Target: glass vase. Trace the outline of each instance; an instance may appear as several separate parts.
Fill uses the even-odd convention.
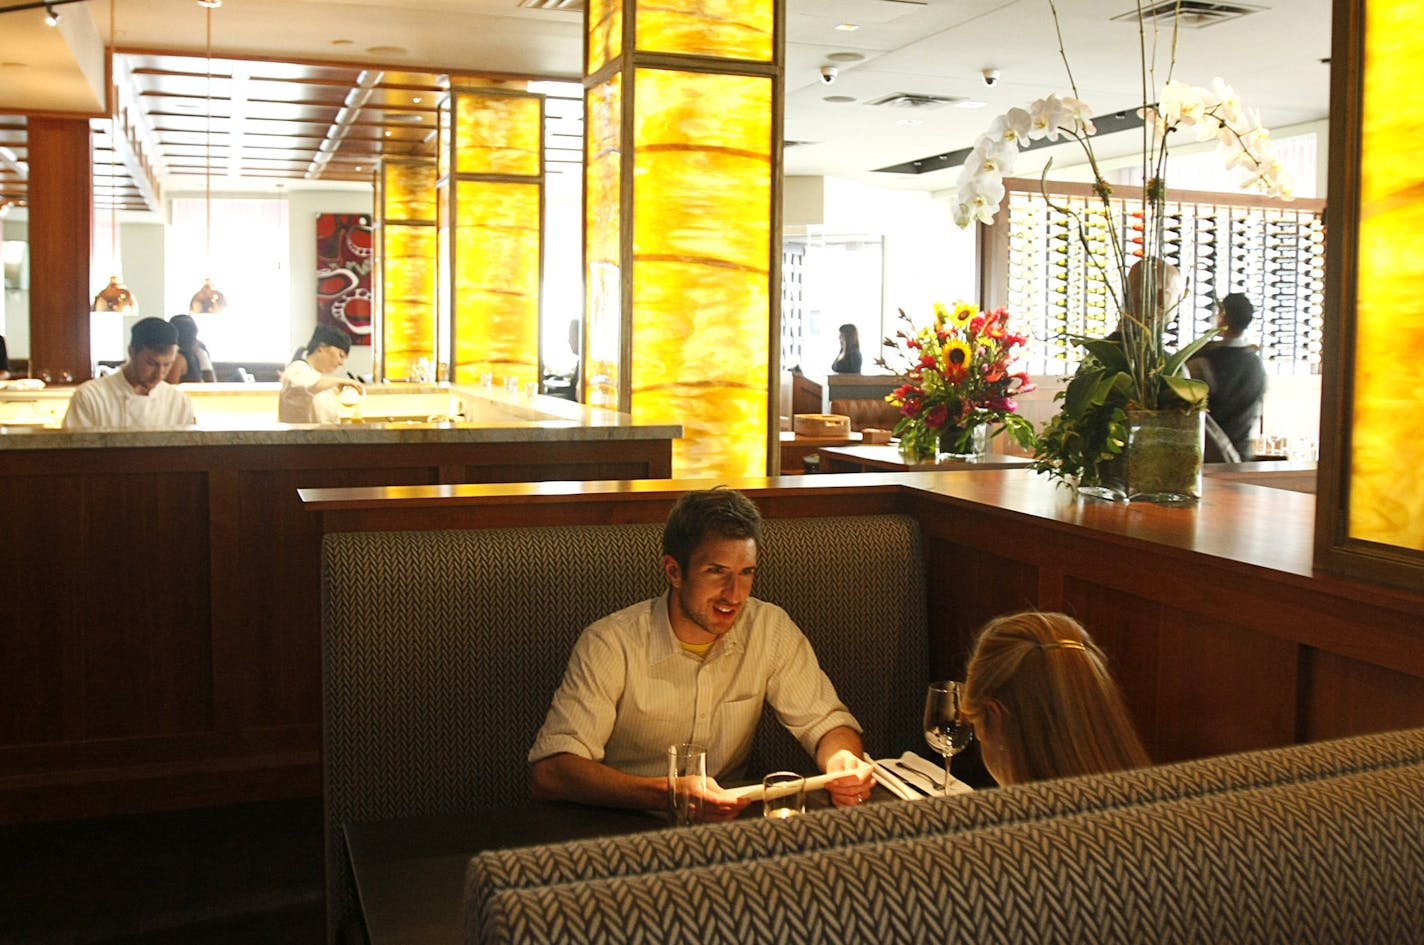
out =
[[[1164,504],[1195,502],[1200,498],[1206,412],[1127,410],[1128,439],[1123,464],[1126,497],[1131,501],[1144,501]]]
[[[963,427],[952,427],[944,429],[940,436],[938,453],[935,458],[939,460],[949,460],[972,461],[982,458],[986,450],[988,430],[987,425],[981,423],[972,427],[967,438]]]

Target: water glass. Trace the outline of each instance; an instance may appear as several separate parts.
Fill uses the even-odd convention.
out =
[[[706,765],[706,747],[693,743],[672,744],[668,749],[668,773],[667,777],[669,801],[673,824],[679,826],[691,825],[700,819],[702,801],[707,786]]]
[[[763,780],[763,817],[777,819],[787,819],[805,812],[805,780],[803,776],[790,771],[778,771],[767,775]]]

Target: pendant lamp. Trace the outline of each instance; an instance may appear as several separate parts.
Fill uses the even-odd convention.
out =
[[[205,8],[206,22],[207,97],[205,160],[205,263],[211,265],[211,134],[212,112],[212,10],[221,6],[221,0],[197,0],[198,4]],[[223,293],[214,286],[210,276],[205,276],[202,287],[191,297],[189,312],[196,314],[219,312],[226,309],[227,301]]]
[[[111,117],[110,140],[111,155],[110,200],[111,263],[115,270],[108,283],[95,297],[91,306],[93,312],[119,312],[127,314],[136,311],[138,307],[135,295],[123,284],[119,269],[117,210],[118,152],[118,113],[117,98],[115,94],[113,104],[114,113]],[[115,0],[110,0],[110,56],[115,33]]]

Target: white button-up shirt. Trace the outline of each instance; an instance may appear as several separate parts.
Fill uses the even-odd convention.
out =
[[[531,764],[557,753],[571,753],[638,776],[664,776],[667,769],[667,748],[674,743],[695,742],[708,748],[708,774],[718,779],[741,777],[764,702],[770,703],[782,723],[813,757],[819,740],[831,729],[844,725],[859,731],[860,725],[840,701],[806,638],[782,608],[749,597],[733,625],[702,659],[686,651],[678,644],[668,616],[668,594],[600,619],[585,630],[576,643],[564,677],[528,757]]]

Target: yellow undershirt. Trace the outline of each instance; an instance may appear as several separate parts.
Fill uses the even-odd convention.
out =
[[[678,640],[678,643],[681,648],[699,658],[704,658],[717,641],[715,639],[705,644],[692,644]]]

